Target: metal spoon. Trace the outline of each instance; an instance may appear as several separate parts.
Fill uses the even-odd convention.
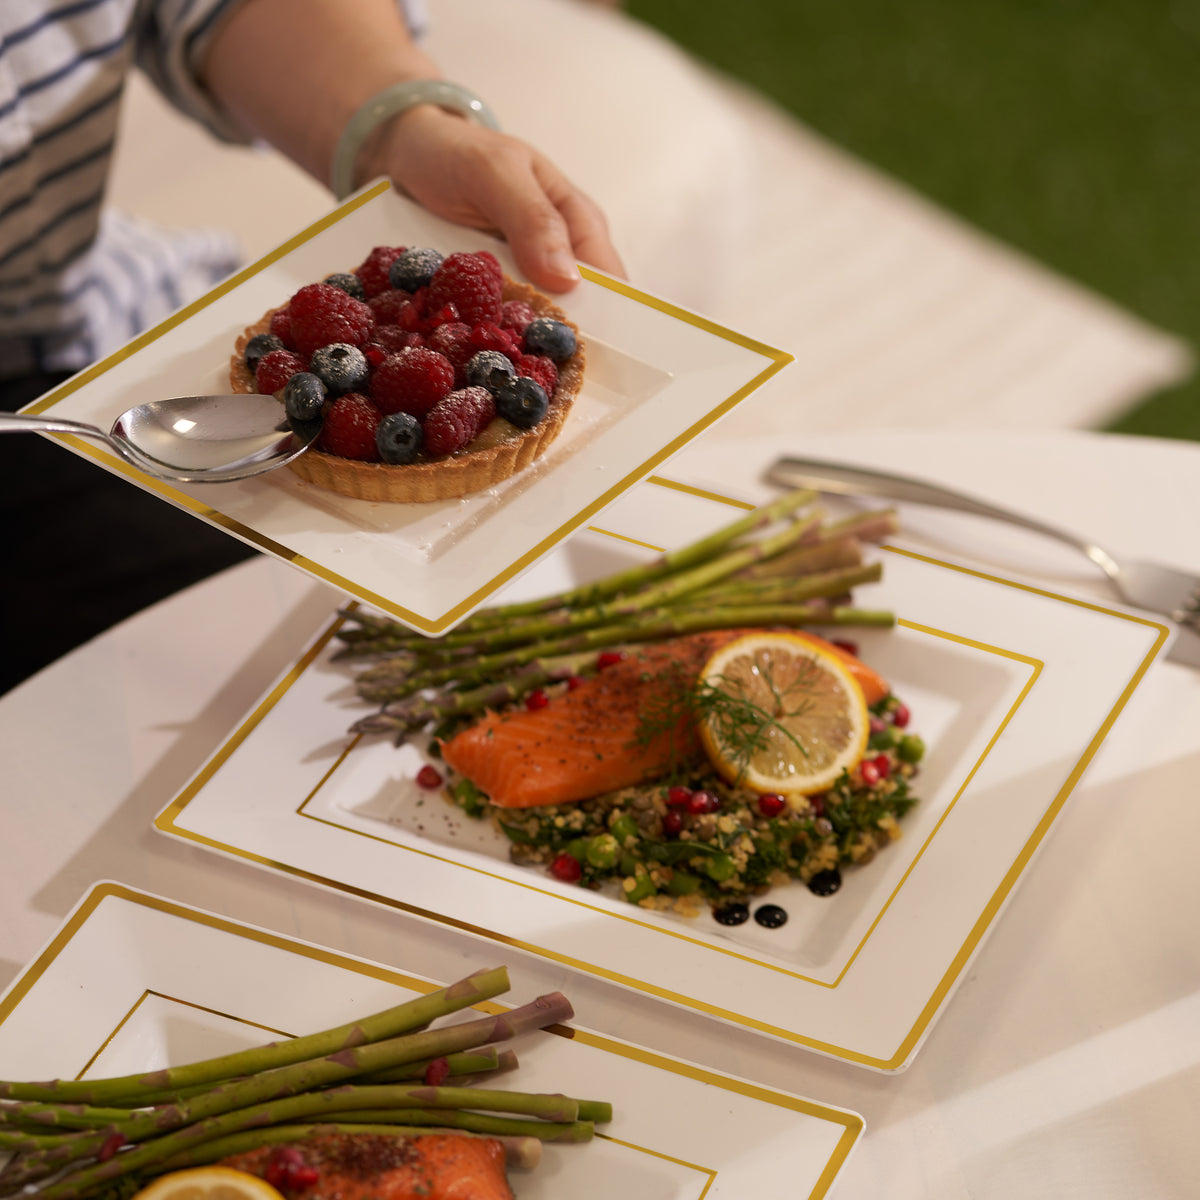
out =
[[[276,469],[305,452],[322,429],[320,419],[291,427],[279,402],[268,394],[237,394],[175,397],[136,406],[119,416],[108,433],[87,423],[62,418],[0,413],[0,433],[30,432],[67,433],[99,440],[131,465],[157,478],[180,483],[225,482],[248,478]]]

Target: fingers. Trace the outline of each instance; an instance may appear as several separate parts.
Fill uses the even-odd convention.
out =
[[[571,184],[555,167],[525,144],[508,139],[504,155],[490,154],[486,171],[475,176],[475,199],[490,221],[505,237],[522,272],[536,284],[554,291],[565,291],[579,283],[578,258],[606,270],[623,271],[620,259],[610,242],[605,220],[595,204]]]
[[[555,291],[567,291],[579,282],[577,259],[615,275],[624,275],[624,266],[611,240],[602,210],[546,159],[522,141],[465,122],[460,118],[424,106],[399,121],[389,155],[390,177],[426,208],[457,223],[497,231],[507,240],[519,268],[536,285]]]
[[[623,278],[626,274],[624,265],[611,239],[606,219],[600,207],[586,194],[574,186],[554,167],[543,159],[535,163],[535,172],[547,197],[565,224],[567,237],[575,256],[580,260],[607,273]]]

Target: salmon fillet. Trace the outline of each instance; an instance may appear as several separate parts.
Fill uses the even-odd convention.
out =
[[[499,807],[514,808],[561,804],[582,800],[651,780],[703,753],[694,725],[684,709],[675,725],[646,740],[647,725],[694,683],[711,654],[726,643],[753,630],[737,629],[705,632],[648,644],[536,710],[515,709],[502,713],[488,712],[480,721],[440,744],[444,762],[477,786]],[[870,704],[888,693],[887,683],[858,659],[813,634],[790,631],[836,653],[860,684]]]
[[[478,722],[441,744],[444,762],[484,791],[494,804],[505,808],[559,804],[581,800],[661,776],[674,765],[696,758],[703,752],[692,722],[684,709],[674,725],[645,740],[646,724],[691,685],[714,650],[745,630],[712,631],[645,645],[537,710],[516,709],[502,713],[489,712]]]
[[[283,1153],[298,1157],[317,1172],[316,1182],[302,1188],[303,1200],[514,1200],[504,1171],[505,1151],[498,1139],[452,1133],[409,1136],[365,1133],[332,1133],[314,1135],[286,1146],[268,1145],[221,1160],[222,1165],[267,1179],[270,1165]]]

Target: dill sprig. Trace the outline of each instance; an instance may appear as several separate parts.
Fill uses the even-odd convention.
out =
[[[811,692],[819,670],[814,659],[804,659],[805,665],[784,684],[778,682],[770,659],[760,665],[758,676],[770,696],[768,708],[751,697],[743,681],[722,674],[709,679],[692,680],[676,665],[660,679],[660,685],[640,708],[636,742],[643,747],[675,730],[685,717],[699,725],[709,725],[715,741],[723,747],[727,759],[736,769],[738,783],[753,759],[769,747],[773,730],[789,741],[805,759],[809,752],[786,724],[805,715],[812,707]]]

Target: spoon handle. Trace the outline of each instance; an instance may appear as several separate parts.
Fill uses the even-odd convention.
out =
[[[35,432],[53,432],[70,433],[98,438],[107,442],[110,438],[105,432],[92,425],[63,418],[46,417],[22,414],[0,413],[0,433]]]

